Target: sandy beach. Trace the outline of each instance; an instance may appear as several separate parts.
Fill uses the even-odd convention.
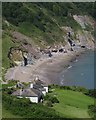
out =
[[[45,82],[47,83],[45,84],[60,84],[59,77],[58,79],[58,74],[63,70],[68,68],[73,61],[76,60],[76,59],[80,54],[84,52],[84,50],[80,49],[82,50],[76,51],[78,52],[73,51],[69,51],[66,53],[53,53],[53,56],[49,58],[50,57],[44,58],[42,58],[42,57],[38,60],[32,65],[22,66],[17,66],[13,68],[10,68],[5,75],[5,79],[8,80],[18,80],[22,82],[28,82],[33,81],[38,75],[39,79]]]

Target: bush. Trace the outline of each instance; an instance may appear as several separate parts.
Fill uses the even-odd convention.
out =
[[[96,118],[96,105],[89,105],[88,107],[88,111],[89,115],[95,118]]]
[[[46,100],[45,105],[49,107],[53,107],[53,106],[51,101],[47,101]]]
[[[92,97],[96,98],[96,89],[91,90],[93,89],[90,90],[86,93],[85,94]]]
[[[55,97],[50,97],[49,100],[53,103],[59,103],[59,100]]]
[[[51,96],[47,95],[45,97],[44,95],[44,100],[46,100],[50,101],[54,104],[55,103],[59,103],[59,101],[56,97],[49,95]]]

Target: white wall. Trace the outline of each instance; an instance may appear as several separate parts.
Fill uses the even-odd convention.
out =
[[[38,97],[24,97],[30,99],[30,101],[34,103],[38,103],[39,99],[38,101]],[[16,96],[19,98],[24,98],[21,96]]]
[[[48,92],[48,87],[47,86],[43,88],[46,89],[47,94]]]
[[[24,98],[21,96],[16,96],[19,98]]]
[[[46,91],[42,91],[43,95],[45,96],[46,95]]]
[[[38,97],[27,97],[25,98],[29,98],[31,102],[36,103],[38,103]]]
[[[30,83],[30,88],[33,88],[33,83]]]

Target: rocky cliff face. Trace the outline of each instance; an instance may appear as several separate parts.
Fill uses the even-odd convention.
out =
[[[93,37],[92,33],[94,30],[94,25],[95,21],[89,16],[85,15],[83,16],[77,15],[73,15],[73,18],[79,23],[82,28],[82,32],[80,31],[77,32],[77,38],[75,39],[77,39],[81,42],[79,43],[85,45],[90,49],[94,49],[94,41],[95,43],[94,39],[94,35]]]
[[[59,46],[63,46],[68,45],[68,47],[70,47],[68,41],[68,35],[70,31],[70,39],[77,45],[85,46],[90,49],[94,49],[94,42],[95,44],[94,35],[94,25],[95,21],[92,17],[88,10],[90,9],[91,11],[91,8],[88,9],[88,5],[86,3],[86,11],[80,8],[78,7],[79,3],[78,5],[74,3],[47,3],[49,4],[42,3],[44,4],[38,3],[16,3],[9,4],[11,3],[5,3],[7,4],[3,4],[3,50],[4,58],[3,56],[5,67],[7,62],[11,62],[6,59],[5,61],[5,55],[7,58],[11,47],[13,47],[9,56],[10,56],[10,60],[14,61],[15,63],[19,63],[16,61],[22,61],[23,59],[23,53],[31,54],[31,55],[34,59],[38,59],[41,55],[40,50],[50,49],[47,47],[52,46],[50,47]],[[81,15],[82,11],[83,15]],[[80,9],[81,9],[81,12],[80,13]]]
[[[68,37],[67,39],[67,34],[69,31],[71,35],[71,39],[77,44],[83,46],[83,45],[87,47],[89,49],[94,49],[95,48],[94,43],[95,43],[94,36],[95,35],[92,35],[93,30],[94,32],[94,25],[95,21],[89,16],[73,15],[74,21],[75,19],[77,23],[78,21],[78,23],[81,27],[83,29],[77,29],[79,30],[75,31],[70,27],[67,26],[63,26],[62,28],[66,34],[64,37],[66,41],[67,42]]]

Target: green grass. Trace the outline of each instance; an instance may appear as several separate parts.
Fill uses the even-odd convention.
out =
[[[21,118],[21,116],[16,115],[12,114],[9,110],[6,110],[3,106],[2,113],[2,117],[5,118]]]
[[[2,66],[5,68],[9,68],[10,66],[10,61],[8,57],[8,53],[11,47],[16,47],[17,44],[16,44],[12,42],[12,37],[11,39],[10,35],[6,34],[3,34],[2,43]]]
[[[2,88],[2,84],[0,82],[0,90]]]
[[[36,36],[38,34],[39,35],[43,33],[37,28],[35,26],[28,22],[24,22],[20,24],[18,28],[19,31],[24,34],[31,37],[35,34]]]
[[[2,116],[2,105],[0,100],[0,120],[1,120]]]
[[[23,23],[19,25],[17,29],[18,29],[18,31],[25,35],[30,37],[32,40],[31,42],[30,40],[31,45],[33,40],[35,43],[36,44],[40,46],[41,48],[42,46],[40,42],[40,39],[42,42],[43,36],[42,38],[43,32],[42,31],[30,23],[28,22],[23,22]]]
[[[60,115],[68,118],[90,118],[89,114],[88,113],[88,106],[92,104],[94,104],[94,99],[83,94],[79,92],[75,92],[70,90],[64,90],[58,89],[56,88],[52,93],[48,93],[54,95],[58,98],[59,102],[59,103],[54,104],[53,109],[55,109],[58,113],[59,111]]]
[[[58,41],[59,43],[61,40],[62,44],[64,42],[64,38],[62,36],[65,34],[59,29],[61,28],[58,28],[55,24],[54,22],[54,27],[52,27],[52,23],[48,22],[45,26],[46,29],[45,32],[40,29],[34,25],[33,25],[29,22],[24,22],[18,26],[18,31],[26,35],[27,37],[28,35],[31,39],[32,37],[32,39],[35,43],[41,47],[42,47],[42,45],[40,41],[42,41],[46,44],[51,44]],[[50,30],[51,32],[52,33],[49,32]]]
[[[57,88],[56,87],[53,91],[53,92],[50,93],[50,92],[47,94],[54,96],[56,96],[58,98],[59,102],[60,103],[57,103],[53,104],[52,110],[53,109],[55,109],[56,112],[59,113],[60,116],[66,118],[91,118],[88,113],[88,106],[94,104],[94,99],[90,97],[83,94],[84,93],[77,92],[70,90],[65,90]],[[3,106],[2,112],[3,118],[21,118],[17,115],[12,114],[9,110],[4,107]]]

